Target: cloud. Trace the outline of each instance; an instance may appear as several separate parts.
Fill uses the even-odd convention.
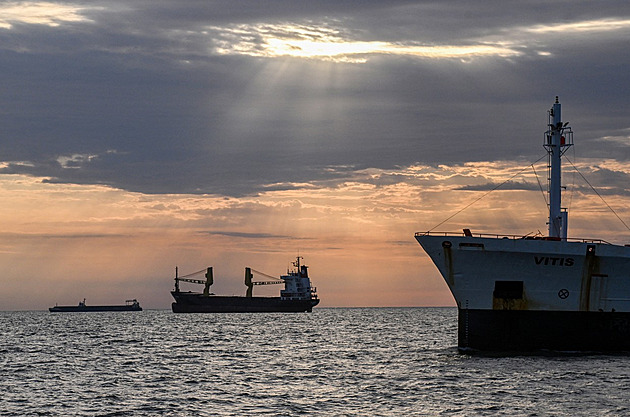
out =
[[[490,191],[498,189],[505,190],[526,190],[530,191],[539,189],[539,185],[525,182],[507,181],[503,183],[490,183],[475,185],[470,185],[464,186],[457,188],[457,190],[466,191]]]
[[[47,233],[41,234],[33,233],[29,234],[15,233],[0,233],[1,236],[6,239],[96,239],[118,237],[126,237],[130,235],[118,234],[88,233],[73,234],[67,233],[53,233],[49,234]]]
[[[571,23],[561,23],[542,25],[535,25],[525,29],[527,32],[547,34],[548,33],[558,33],[566,35],[578,33],[606,32],[623,30],[624,31],[630,31],[630,19],[619,19],[609,18],[607,19],[588,20],[569,22]]]
[[[623,128],[613,134],[609,136],[606,136],[598,138],[595,140],[616,145],[625,148],[630,147],[630,128]]]
[[[244,55],[269,58],[282,57],[317,59],[334,62],[365,63],[369,55],[398,55],[432,59],[469,58],[488,56],[497,56],[504,57],[517,56],[522,53],[503,44],[480,43],[468,45],[425,45],[409,42],[361,41],[343,37],[341,30],[323,25],[304,25],[290,24],[268,25],[263,24],[253,25],[242,24],[231,27],[211,27],[217,36],[216,53],[228,55]]]
[[[559,94],[576,132],[576,146],[586,155],[630,160],[630,149],[620,148],[628,125],[623,110],[627,94],[623,69],[629,63],[625,48],[629,10],[625,4],[603,5],[595,11],[585,2],[578,2],[562,14],[550,6],[535,14],[528,2],[510,5],[426,2],[366,2],[359,8],[352,2],[313,2],[299,7],[282,1],[265,4],[217,2],[210,5],[184,1],[176,6],[160,0],[151,4],[103,1],[88,5],[67,3],[28,3],[24,10],[11,9],[16,3],[4,4],[10,30],[0,30],[0,60],[4,78],[1,172],[32,175],[53,184],[98,184],[141,193],[178,194],[255,195],[273,190],[307,190],[325,183],[342,182],[346,174],[333,167],[350,166],[357,172],[373,168],[386,171],[400,166],[456,164],[479,161],[520,159],[535,160],[542,151],[539,137],[546,128],[546,110],[554,96]],[[399,181],[398,172],[371,181]],[[577,41],[570,35],[587,31],[588,36]]]
[[[57,27],[64,23],[87,22],[91,22],[81,12],[91,7],[69,4],[63,4],[52,2],[7,2],[0,5],[0,29],[12,29],[15,24],[20,24],[43,25],[51,27]]]
[[[282,240],[291,239],[305,239],[303,238],[298,238],[285,235],[279,235],[267,233],[249,233],[233,231],[203,231],[198,233],[223,236],[231,237],[249,239],[284,239]]]

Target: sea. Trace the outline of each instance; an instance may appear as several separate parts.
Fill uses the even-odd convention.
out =
[[[544,353],[531,355],[470,355],[457,352],[456,308],[317,308],[311,313],[176,314],[165,310],[146,310],[141,312],[53,313],[41,311],[0,313],[0,416],[422,416],[630,416],[630,355]]]

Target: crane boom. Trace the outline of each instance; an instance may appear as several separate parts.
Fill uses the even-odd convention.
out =
[[[205,280],[192,279],[184,278],[177,278],[178,281],[200,284],[206,284],[207,281]]]

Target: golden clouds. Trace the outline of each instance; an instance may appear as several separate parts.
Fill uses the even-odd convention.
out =
[[[211,27],[218,35],[216,52],[225,55],[245,55],[263,57],[288,57],[312,59],[339,62],[364,63],[370,55],[397,55],[431,59],[459,59],[489,56],[507,57],[521,55],[519,51],[502,42],[493,43],[487,42],[474,42],[458,45],[425,44],[414,42],[361,41],[352,39],[338,30],[325,26],[289,24],[259,24],[255,25],[236,25],[224,27]]]
[[[608,19],[588,20],[554,24],[507,28],[482,38],[458,41],[428,42],[401,39],[397,41],[371,40],[357,40],[353,34],[344,32],[327,23],[242,24],[219,27],[215,26],[208,29],[214,34],[215,52],[222,55],[244,55],[269,58],[288,57],[338,62],[365,63],[371,57],[381,55],[406,56],[432,60],[457,59],[466,62],[474,58],[490,57],[511,58],[524,55],[526,49],[531,43],[535,45],[537,41],[530,39],[532,34],[540,34],[555,33],[567,35],[585,33],[601,33],[625,30],[630,29],[630,20],[612,18]],[[550,51],[537,51],[536,55],[549,56]]]
[[[603,19],[579,21],[546,25],[538,25],[525,29],[526,31],[534,33],[551,33],[572,34],[581,33],[606,32],[630,29],[630,20],[626,19]]]
[[[42,25],[55,27],[67,22],[75,22],[90,21],[85,16],[81,15],[81,11],[87,7],[70,4],[63,4],[48,2],[8,2],[0,5],[0,28],[6,29],[10,29],[17,23]]]

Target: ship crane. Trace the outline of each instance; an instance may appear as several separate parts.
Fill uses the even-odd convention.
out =
[[[247,287],[246,297],[253,297],[253,286],[266,285],[272,285],[283,284],[284,282],[283,280],[264,273],[253,269],[249,267],[245,267],[245,284]],[[253,276],[252,271],[264,276],[268,278],[274,279],[274,281],[253,281]]]
[[[213,268],[209,267],[205,270],[201,270],[181,277],[178,276],[178,269],[176,266],[175,287],[175,292],[180,292],[179,285],[180,282],[185,282],[204,285],[203,295],[208,296],[210,295],[210,287],[213,283]],[[245,284],[247,287],[246,297],[253,297],[253,286],[268,285],[273,285],[284,284],[283,280],[248,267],[245,267]],[[273,281],[253,281],[253,276],[252,271],[260,275],[273,279]],[[195,278],[191,278],[204,273],[202,272],[206,271],[205,280]]]
[[[209,291],[210,287],[213,283],[213,268],[209,267],[205,270],[201,270],[181,277],[178,276],[178,267],[176,267],[175,282],[175,292],[179,292],[179,282],[181,281],[190,283],[203,284],[204,288],[203,294],[206,296],[210,295]],[[206,280],[196,279],[191,277],[198,275],[204,272],[206,271],[205,278],[206,276]]]

